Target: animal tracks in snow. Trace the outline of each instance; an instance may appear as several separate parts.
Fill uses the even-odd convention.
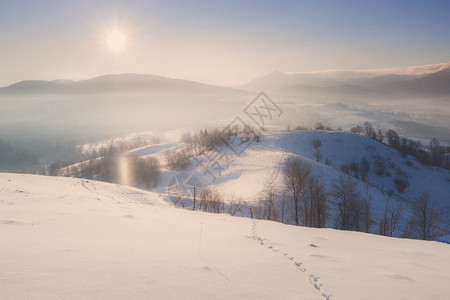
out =
[[[81,179],[81,184],[84,188],[90,192],[110,199],[118,203],[123,203],[119,201],[112,196],[99,192],[94,184],[89,180]],[[98,197],[97,200],[101,201],[100,197],[99,199]],[[91,186],[89,187],[88,188],[88,183]]]
[[[265,239],[258,235],[256,228],[257,221],[253,219],[253,223],[251,229],[251,233],[252,235],[247,238],[257,241],[261,245],[265,247],[273,252],[282,254],[288,261],[293,262],[295,267],[300,271],[308,275],[310,284],[317,290],[319,291],[321,295],[327,300],[331,300],[332,296],[331,294],[327,294],[324,290],[324,288],[319,276],[317,276],[314,274],[310,274],[304,266],[302,262],[297,261],[294,256],[290,256],[289,253],[281,251],[281,250],[270,244],[270,240]],[[311,244],[312,247],[317,247],[315,244]]]

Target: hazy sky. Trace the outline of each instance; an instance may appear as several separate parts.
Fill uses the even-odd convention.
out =
[[[26,79],[83,79],[107,73],[147,73],[194,80],[213,84],[236,85],[276,70],[285,72],[330,69],[363,69],[426,64],[450,61],[450,1],[323,1],[319,0],[303,1],[216,1],[212,0],[198,1],[78,1],[58,0],[50,1],[0,0],[0,86]],[[105,42],[105,38],[113,31],[118,31],[127,42],[122,52],[113,51]]]

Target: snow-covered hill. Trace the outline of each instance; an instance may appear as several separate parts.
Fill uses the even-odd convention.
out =
[[[220,192],[227,199],[240,199],[251,202],[259,199],[268,182],[272,182],[281,189],[283,188],[282,171],[282,166],[285,159],[291,156],[299,157],[312,165],[314,174],[322,179],[328,190],[343,175],[342,166],[355,162],[360,164],[364,156],[370,163],[370,170],[366,181],[349,173],[357,184],[360,191],[371,198],[375,221],[385,207],[386,201],[390,201],[403,206],[403,224],[409,216],[409,209],[412,201],[427,190],[431,195],[432,201],[438,205],[443,215],[443,228],[450,228],[450,171],[435,167],[425,166],[411,156],[404,156],[398,151],[374,140],[355,134],[343,132],[317,131],[297,131],[273,130],[263,134],[259,142],[254,142],[238,155],[229,147],[224,146],[194,158],[189,169],[182,171],[173,171],[163,168],[162,183],[154,190],[160,193],[165,193],[168,186],[174,183],[174,176],[179,178],[187,173],[198,179],[202,184]],[[166,147],[159,145],[149,147],[130,152],[129,155],[150,155],[158,158],[164,166],[164,152],[168,149],[174,150],[174,143],[169,143]],[[397,191],[394,179],[402,172],[407,175],[409,186],[401,193]],[[376,159],[382,160],[386,168],[382,176],[376,175],[375,164]],[[317,161],[313,144],[313,140],[320,140],[322,144],[320,148],[321,158]],[[239,142],[231,147],[235,149],[240,148]]]
[[[450,256],[449,245],[435,242],[396,239],[360,233],[289,226],[278,223],[177,209],[169,205],[156,194],[128,187],[78,179],[9,174],[0,174],[0,291],[2,299],[186,299],[210,299],[215,298],[254,299],[446,299],[450,294]]]

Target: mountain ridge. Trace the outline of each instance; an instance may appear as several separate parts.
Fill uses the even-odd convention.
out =
[[[291,96],[329,96],[327,97],[353,96],[414,98],[421,97],[428,97],[432,98],[446,96],[450,95],[450,63],[443,63],[433,65],[417,66],[405,68],[399,68],[372,70],[332,70],[312,72],[294,73],[273,72],[261,77],[256,78],[241,86],[243,88],[251,91],[264,90],[273,93],[283,94]]]
[[[42,94],[93,94],[113,92],[168,92],[178,91],[199,93],[206,92],[217,92],[240,93],[244,92],[243,90],[207,84],[188,80],[171,78],[157,75],[130,73],[124,73],[122,74],[108,74],[102,75],[88,79],[75,81],[69,80],[54,80],[50,81],[44,80],[25,80],[0,88],[0,95],[19,95]]]

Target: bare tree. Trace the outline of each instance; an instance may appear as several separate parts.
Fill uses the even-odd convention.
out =
[[[283,168],[283,179],[289,193],[292,198],[294,206],[295,212],[295,224],[299,226],[299,206],[300,202],[304,196],[310,175],[311,175],[311,166],[303,161],[299,158],[295,157],[289,157],[285,162]]]
[[[287,196],[287,191],[285,190],[283,190],[280,197],[277,200],[277,206],[279,213],[280,217],[280,221],[283,223],[288,222],[289,220],[290,205],[290,201]]]
[[[357,134],[361,134],[363,132],[363,128],[361,126],[357,125],[357,126],[351,128],[351,132]]]
[[[433,204],[431,200],[431,196],[428,192],[424,192],[424,193],[415,199],[413,205],[413,211],[409,223],[411,227],[413,237],[420,239],[427,240],[431,240],[435,239],[443,233],[439,230],[438,226],[441,220],[442,216],[440,212],[437,207]]]
[[[320,148],[316,148],[314,151],[314,154],[316,158],[316,161],[319,162],[319,161],[322,157],[322,155],[320,151]]]
[[[351,180],[350,176],[341,176],[338,181],[333,184],[331,194],[335,198],[336,202],[335,204],[339,213],[336,217],[336,228],[344,230],[351,230],[360,231],[362,226],[361,225],[361,215],[362,205],[360,192],[358,190],[355,182]]]
[[[234,216],[241,212],[243,207],[244,207],[244,201],[240,199],[236,199],[232,198],[227,204],[227,213],[231,215],[232,216]]]
[[[275,215],[277,214],[275,205],[277,192],[276,188],[273,182],[269,179],[268,179],[265,184],[265,188],[263,191],[263,218],[267,220],[275,220],[277,216]]]
[[[431,153],[431,159],[433,164],[440,166],[442,162],[442,155],[444,152],[441,146],[440,147],[440,143],[434,136],[430,141],[429,146]]]
[[[191,157],[193,157],[193,152],[192,154],[191,150],[186,147],[185,149],[179,150],[175,152],[167,152],[166,155],[166,159],[168,167],[173,170],[177,169],[181,169],[181,170],[185,169],[189,166]]]
[[[405,190],[409,185],[409,178],[406,172],[400,169],[398,169],[395,177],[393,180],[396,188],[398,192],[403,193]]]
[[[198,193],[199,188],[195,186],[193,186],[191,187],[191,191],[193,202],[193,206],[192,210],[195,210],[196,206],[196,197]]]
[[[200,210],[207,212],[216,213],[220,213],[224,212],[224,202],[222,197],[219,192],[210,190],[211,189],[203,188],[202,191],[201,195]]]
[[[390,200],[387,200],[385,204],[385,208],[382,216],[380,220],[379,229],[379,234],[381,235],[393,237],[396,236],[397,229],[400,222],[401,210],[402,212],[401,206],[393,204]]]
[[[387,139],[389,145],[394,148],[400,148],[400,138],[397,133],[393,130],[388,130],[385,135]]]
[[[316,158],[316,161],[319,161],[322,157],[322,155],[320,151],[320,147],[322,146],[322,141],[319,139],[314,139],[313,142],[314,150],[314,154]]]
[[[321,227],[325,227],[328,208],[326,191],[324,186],[318,178],[311,176],[307,185],[307,193],[305,198],[302,203],[301,210],[303,218],[303,222],[305,226],[323,228]]]
[[[362,218],[362,231],[369,233],[371,232],[371,229],[374,222],[372,218],[371,202],[371,198],[369,197],[364,197],[362,200],[362,212],[361,210],[362,215],[361,220]]]
[[[259,200],[252,203],[251,203],[249,207],[251,218],[260,219],[264,219],[264,203],[263,205],[264,200],[260,199]]]
[[[376,133],[371,123],[367,121],[366,120],[363,124],[364,133],[367,137],[375,139],[376,137]]]
[[[376,136],[376,140],[380,142],[381,143],[383,143],[384,139],[384,135],[382,131],[380,130],[382,129],[379,129]]]
[[[386,166],[383,158],[378,154],[377,154],[375,158],[374,165],[376,175],[381,176],[382,176],[385,174],[386,170]]]
[[[360,169],[361,179],[365,182],[367,182],[368,176],[370,169],[370,164],[366,157],[363,157],[360,164],[359,171]]]

